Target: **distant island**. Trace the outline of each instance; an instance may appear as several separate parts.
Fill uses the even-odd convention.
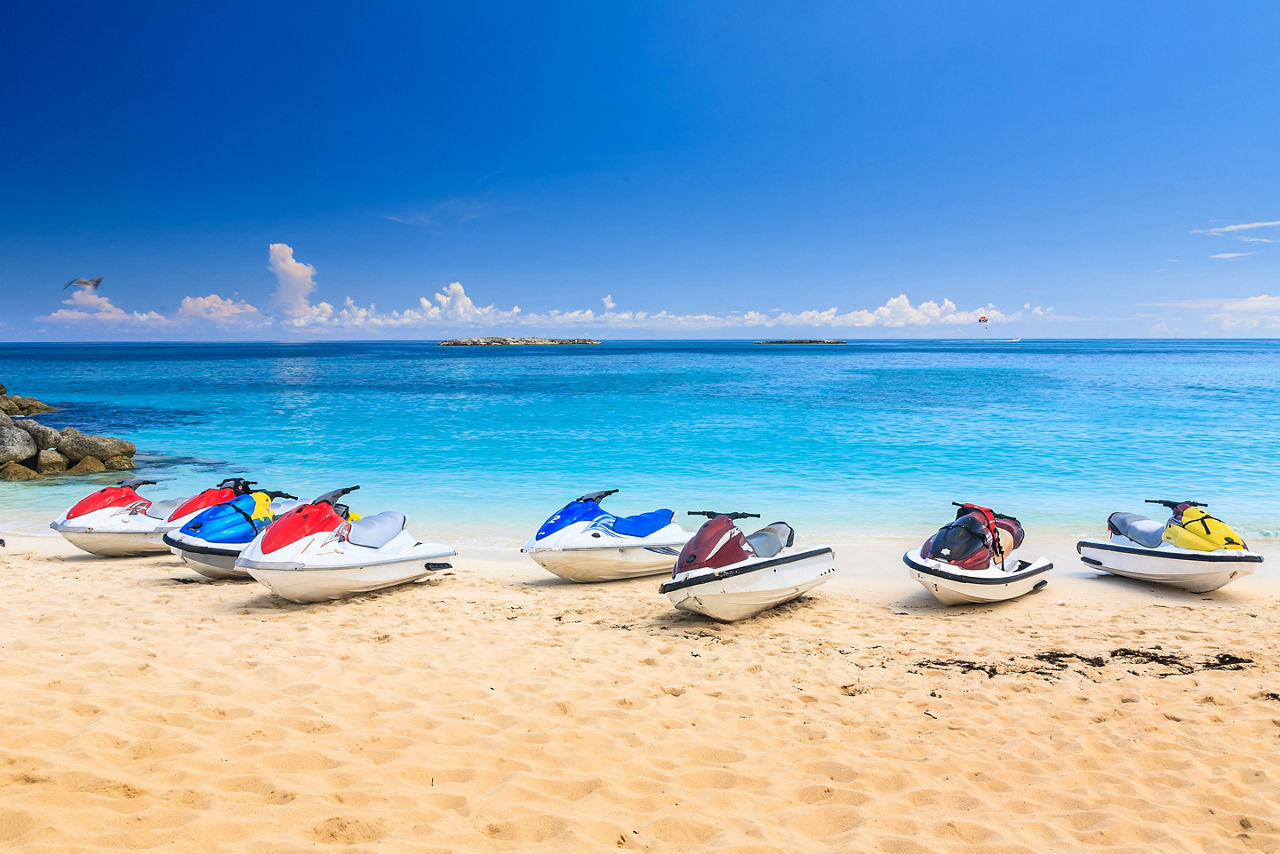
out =
[[[570,345],[577,344],[586,345],[603,343],[599,340],[592,339],[509,338],[505,337],[483,337],[481,338],[468,338],[447,340],[439,342],[439,346],[474,346],[497,345]]]
[[[844,344],[848,341],[833,339],[790,339],[788,340],[769,340],[755,341],[754,344],[778,345],[783,344]]]

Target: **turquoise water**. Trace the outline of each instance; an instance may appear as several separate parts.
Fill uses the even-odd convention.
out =
[[[1280,532],[1280,341],[1028,341],[1012,343],[874,341],[835,346],[762,346],[744,342],[644,342],[565,347],[441,347],[428,343],[0,345],[0,378],[11,390],[63,407],[42,422],[129,437],[139,447],[138,474],[161,482],[148,493],[159,498],[191,492],[236,473],[308,497],[337,486],[362,485],[350,503],[359,511],[403,509],[416,533],[462,544],[519,544],[560,504],[588,490],[621,488],[605,505],[625,514],[667,505],[675,509],[745,510],[792,522],[805,538],[851,541],[867,535],[925,535],[951,516],[950,500],[973,500],[1020,517],[1030,532],[1098,533],[1111,509],[1139,509],[1146,497],[1196,498],[1253,538]],[[35,530],[81,495],[120,476],[0,485],[0,530]]]

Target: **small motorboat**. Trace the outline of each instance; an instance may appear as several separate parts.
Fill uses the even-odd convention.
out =
[[[1018,520],[975,504],[952,502],[958,509],[955,519],[925,541],[921,547],[908,552],[902,557],[912,577],[941,602],[946,605],[993,603],[1012,599],[1041,588],[1047,584],[1046,575],[1054,566],[1047,558],[1041,557],[1033,561],[1022,560],[1017,557],[1017,550],[1023,543],[1026,533]]]
[[[669,571],[681,547],[689,541],[690,534],[674,522],[675,513],[667,508],[631,516],[615,516],[600,507],[602,499],[619,491],[615,489],[590,493],[572,501],[552,515],[521,549],[545,569],[562,578],[577,582],[609,581],[657,574]]]
[[[361,518],[339,500],[359,486],[330,491],[310,502],[293,508],[264,529],[242,552],[235,564],[277,595],[293,602],[308,603],[339,599],[418,580],[435,571],[452,568],[439,560],[457,553],[447,545],[419,542],[405,530],[406,516],[396,512],[384,512]]]
[[[260,532],[281,515],[296,506],[296,496],[280,491],[255,490],[224,503],[205,509],[179,529],[166,531],[162,541],[190,567],[200,574],[213,579],[252,579],[248,572],[234,565],[243,550]]]
[[[759,518],[759,514],[735,512],[693,511],[688,514],[709,518],[682,549],[672,570],[672,579],[661,584],[659,591],[667,596],[677,609],[702,614],[722,622],[731,622],[757,615],[765,610],[800,597],[807,591],[824,583],[835,573],[833,548],[822,546],[802,550],[794,547],[795,530],[785,522],[776,522],[747,535],[735,524],[738,519]]]
[[[1115,512],[1107,520],[1109,539],[1084,539],[1077,542],[1077,550],[1084,563],[1102,572],[1202,593],[1218,589],[1235,579],[1252,574],[1264,557],[1249,550],[1241,537],[1223,521],[1208,514],[1198,502],[1149,499],[1145,502],[1162,505],[1173,511],[1171,517],[1163,523],[1135,513]]]
[[[93,554],[111,557],[159,554],[170,550],[162,539],[166,532],[184,525],[206,509],[252,491],[252,483],[241,478],[230,478],[187,499],[155,502],[138,494],[139,487],[155,484],[153,480],[137,479],[125,480],[92,493],[64,512],[50,527],[78,548]]]

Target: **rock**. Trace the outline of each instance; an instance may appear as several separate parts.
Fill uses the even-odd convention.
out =
[[[16,415],[21,414],[19,407],[9,396],[0,397],[0,412],[9,415]]]
[[[36,471],[42,475],[65,472],[68,467],[68,460],[56,450],[50,449],[42,449],[37,456]]]
[[[37,451],[35,442],[31,435],[15,426],[2,426],[0,430],[0,464],[20,461],[36,455]]]
[[[38,423],[30,419],[20,419],[12,425],[27,432],[35,440],[38,450],[43,450],[57,447],[61,439],[61,434],[55,429]]]
[[[0,382],[0,396],[7,396],[7,390],[4,384]]]
[[[38,473],[15,462],[7,462],[0,469],[0,480],[7,481],[27,481],[41,478]]]
[[[40,412],[51,411],[55,408],[35,399],[16,395],[10,395],[5,398],[11,408],[0,407],[10,414],[29,415]]]
[[[93,456],[84,456],[74,466],[67,470],[67,474],[73,475],[88,474],[93,474],[102,472],[107,469],[102,462]]]
[[[136,449],[132,442],[112,437],[85,434],[69,426],[61,431],[57,449],[72,461],[78,461],[86,457],[94,457],[100,460],[119,456],[132,457]]]
[[[123,455],[116,455],[108,458],[102,461],[107,470],[118,471],[131,470],[135,468],[133,461],[130,457]]]
[[[13,426],[13,422],[14,423],[8,414],[0,412],[0,427]]]

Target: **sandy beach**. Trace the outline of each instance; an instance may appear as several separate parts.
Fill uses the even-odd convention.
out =
[[[998,607],[942,608],[895,566],[901,544],[887,540],[839,557],[843,576],[806,598],[741,624],[723,625],[673,611],[652,578],[589,587],[558,581],[516,553],[464,549],[450,571],[416,584],[332,604],[299,606],[275,598],[257,583],[208,582],[171,557],[104,560],[81,554],[57,538],[12,536],[0,554],[0,679],[0,845],[11,850],[520,851],[624,850],[811,851],[1280,850],[1280,640],[1280,588],[1267,571],[1213,594],[1194,595],[1090,576],[1066,541],[1046,549],[1060,567],[1042,592]],[[885,567],[879,574],[852,571],[869,562]]]

